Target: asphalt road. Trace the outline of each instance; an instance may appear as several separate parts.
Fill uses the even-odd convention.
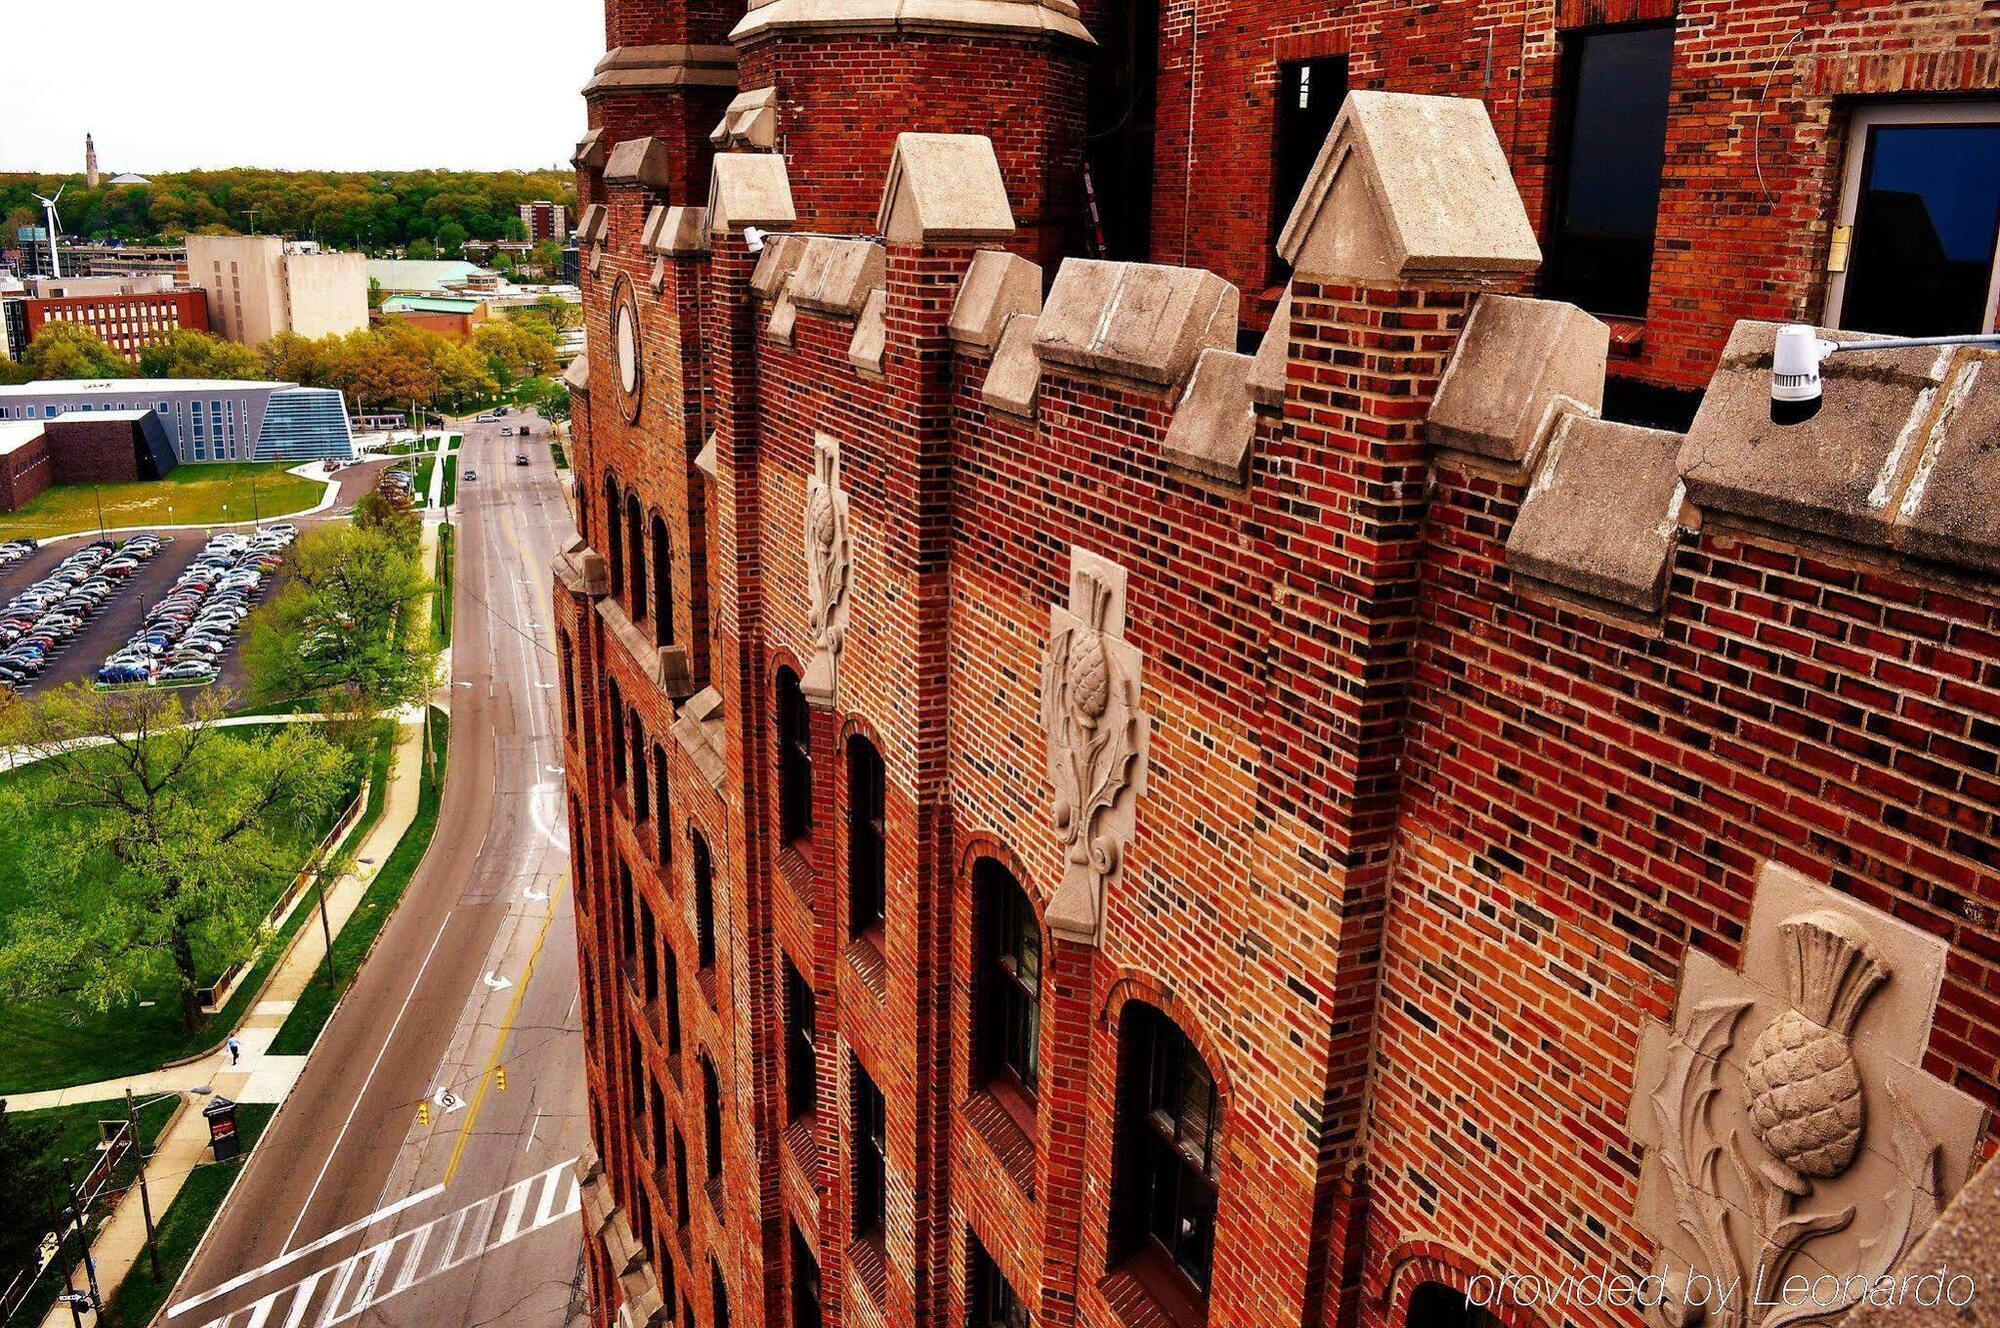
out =
[[[208,530],[174,530],[158,532],[171,540],[151,562],[140,566],[73,638],[62,644],[44,672],[21,689],[28,694],[65,684],[91,680],[104,659],[127,641],[143,620],[145,610],[165,594],[208,541]],[[0,604],[52,571],[61,561],[89,541],[87,537],[60,540],[40,547],[28,558],[0,572]],[[303,529],[317,521],[344,516],[363,493],[373,487],[376,473],[387,463],[377,462],[351,467],[340,473],[341,488],[335,503],[324,512],[307,517],[289,517]],[[240,693],[245,683],[239,657],[240,631],[223,656],[219,685]],[[264,599],[276,588],[278,580],[266,580]]]
[[[408,892],[251,1159],[168,1310],[168,1325],[297,1328],[329,1323],[464,1328],[486,1324],[559,1327],[581,1316],[581,1231],[569,1163],[587,1139],[566,829],[560,809],[561,754],[547,566],[573,530],[543,441],[529,447],[530,467],[511,464],[518,445],[494,424],[469,426],[459,467],[477,469],[479,480],[460,483],[458,592],[455,602],[450,766],[437,835]]]

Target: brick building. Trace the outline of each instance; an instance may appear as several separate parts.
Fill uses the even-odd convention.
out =
[[[1109,10],[1066,0],[655,6],[612,0],[577,163],[588,356],[570,367],[580,540],[553,569],[594,1155],[580,1164],[599,1321],[717,1325],[1635,1325],[1629,1305],[1465,1304],[1501,1276],[1647,1275],[1685,1301],[1701,1277],[1810,1268],[1892,1269],[2000,1141],[2000,610],[1994,366],[1969,349],[1835,355],[1817,416],[1770,419],[1772,319],[1942,332],[1991,327],[1990,114],[1999,23],[1986,5],[1589,3]],[[1931,189],[1942,152],[1963,192]]]
[[[46,324],[57,322],[80,324],[96,332],[105,344],[136,366],[142,349],[178,329],[209,331],[208,302],[204,292],[197,289],[148,290],[130,286],[116,293],[75,295],[24,299],[24,323],[30,343]]]

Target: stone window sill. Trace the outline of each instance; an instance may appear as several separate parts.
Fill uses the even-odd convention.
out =
[[[857,1237],[850,1245],[848,1254],[851,1283],[859,1287],[869,1305],[879,1314],[883,1308],[886,1295],[887,1268],[883,1234],[879,1229]]]
[[[882,948],[882,936],[879,928],[872,928],[849,942],[845,952],[848,962],[862,982],[873,994],[878,1003],[886,997],[886,963]]]
[[[1191,1295],[1185,1280],[1151,1243],[1122,1264],[1099,1283],[1099,1289],[1117,1321],[1125,1328],[1206,1328],[1208,1317],[1206,1300]]]
[[[1015,1110],[1001,1100],[993,1085],[976,1091],[965,1101],[962,1114],[968,1126],[982,1141],[1025,1197],[1035,1198],[1036,1151],[1033,1134],[1022,1126]],[[1033,1105],[1027,1103],[1027,1110],[1032,1113]]]

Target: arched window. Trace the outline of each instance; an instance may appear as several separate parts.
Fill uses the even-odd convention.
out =
[[[820,1328],[823,1323],[821,1301],[821,1272],[819,1263],[795,1222],[790,1228],[792,1328]]]
[[[811,987],[787,957],[780,960],[784,983],[783,997],[785,1086],[788,1124],[816,1109],[817,1097],[815,1034],[815,998]]]
[[[1466,1294],[1442,1283],[1429,1281],[1414,1288],[1408,1302],[1404,1320],[1405,1328],[1502,1328],[1501,1321],[1487,1308],[1472,1304]]]
[[[857,1058],[851,1058],[852,1073],[853,1153],[852,1233],[856,1240],[880,1240],[885,1224],[886,1182],[886,1104],[882,1094]]]
[[[575,675],[574,654],[570,635],[566,629],[558,628],[560,684],[563,697],[563,711],[566,731],[574,740],[577,721],[574,686]]]
[[[639,915],[639,942],[643,996],[648,1005],[659,998],[659,953],[658,930],[651,904],[641,897],[637,904]]]
[[[624,540],[622,529],[619,491],[614,474],[608,470],[604,477],[604,496],[606,516],[605,539],[611,591],[614,596],[623,595],[625,581]]]
[[[648,583],[645,541],[646,531],[644,519],[636,492],[628,492],[625,499],[625,526],[629,545],[628,558],[630,570],[630,613],[633,620],[644,619],[647,611],[647,589]]]
[[[711,1328],[729,1328],[730,1319],[726,1285],[720,1267],[711,1255]]]
[[[1036,915],[1022,887],[1002,864],[990,858],[981,858],[973,869],[978,963],[975,980],[974,1071],[984,1083],[1002,1090],[1001,1097],[1016,1093],[1032,1103],[1038,1079],[1039,1005],[1042,937]]]
[[[673,1129],[674,1153],[674,1175],[673,1179],[676,1220],[678,1227],[685,1229],[690,1222],[689,1185],[686,1144],[680,1128],[677,1123]]]
[[[851,935],[856,938],[882,927],[886,912],[885,770],[878,752],[865,737],[855,733],[847,743],[847,862]]]
[[[682,1050],[682,1029],[678,1003],[680,991],[677,951],[669,944],[663,948],[663,986],[666,1044],[666,1055],[671,1060],[678,1058]],[[678,1064],[672,1067],[677,1080],[679,1075]]]
[[[706,1176],[711,1183],[721,1177],[723,1166],[722,1111],[718,1077],[712,1061],[704,1054],[700,1059]]]
[[[1209,1287],[1217,1196],[1219,1117],[1212,1074],[1190,1040],[1161,1010],[1138,1001],[1127,1003],[1120,1022],[1120,1098],[1118,1128],[1118,1171],[1114,1197],[1115,1249],[1119,1258],[1172,1273],[1195,1297],[1205,1297]]]
[[[698,831],[690,830],[698,968],[707,969],[714,965],[716,951],[712,860],[704,837]]]
[[[653,779],[656,808],[656,847],[663,869],[671,863],[672,847],[671,817],[669,811],[668,760],[664,746],[655,745],[653,749]]]
[[[661,515],[655,513],[651,518],[652,568],[652,590],[655,644],[663,646],[672,643],[674,636],[672,574],[672,548],[667,526]]]
[[[798,675],[788,668],[780,667],[776,674],[776,719],[779,770],[778,775],[780,838],[782,843],[793,844],[809,835],[812,829],[812,767],[810,710],[803,693]]]

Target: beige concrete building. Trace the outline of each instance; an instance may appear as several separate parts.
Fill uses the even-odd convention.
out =
[[[359,330],[368,326],[366,258],[357,253],[333,253],[273,236],[188,236],[189,281],[207,290],[213,327],[229,339],[255,345],[280,332],[291,331],[310,338]]]

